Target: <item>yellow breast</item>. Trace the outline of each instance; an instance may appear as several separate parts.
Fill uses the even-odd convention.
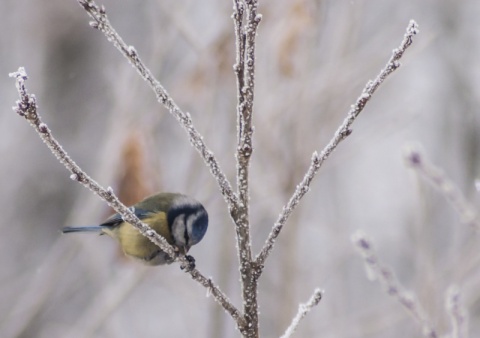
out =
[[[168,263],[168,256],[156,245],[144,236],[130,224],[126,222],[122,222],[116,227],[102,230],[109,236],[118,240],[125,254],[132,257],[140,260],[144,263],[150,265],[158,265]],[[165,238],[171,245],[173,241],[166,218],[166,213],[162,212],[157,212],[146,218],[141,221],[147,224],[159,234]]]

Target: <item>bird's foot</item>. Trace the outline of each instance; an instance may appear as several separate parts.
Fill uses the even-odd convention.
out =
[[[182,270],[185,270],[185,272],[189,272],[195,269],[195,260],[193,256],[187,255],[185,256],[186,262],[182,262],[181,267]]]

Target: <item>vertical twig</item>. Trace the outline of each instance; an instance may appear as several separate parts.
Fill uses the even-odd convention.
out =
[[[242,294],[244,305],[244,315],[248,326],[241,332],[247,337],[258,337],[258,313],[257,294],[258,276],[257,269],[252,260],[249,217],[249,168],[250,160],[253,150],[252,137],[253,133],[252,120],[254,97],[255,73],[255,42],[258,25],[261,20],[261,15],[257,14],[258,1],[254,0],[243,2],[239,0],[233,0],[234,10],[233,16],[236,40],[236,62],[234,66],[237,82],[237,150],[236,154],[237,164],[237,184],[239,203],[238,209],[233,211],[232,216],[236,224],[236,233],[242,285]]]
[[[243,132],[242,114],[241,113],[245,98],[242,92],[244,85],[244,74],[245,52],[245,42],[246,36],[243,28],[244,16],[244,3],[240,0],[234,0],[234,12],[232,16],[234,22],[236,50],[236,62],[233,68],[236,76],[237,92],[237,145],[241,144],[241,139]]]

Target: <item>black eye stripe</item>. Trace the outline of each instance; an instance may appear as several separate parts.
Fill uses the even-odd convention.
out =
[[[184,237],[186,245],[188,246],[189,242],[188,227],[187,223],[186,225],[185,223],[184,233]]]
[[[180,205],[182,206],[174,207],[169,210],[168,214],[167,215],[167,219],[170,230],[176,217],[177,217],[182,214],[184,214],[187,219],[191,214],[202,213],[206,213],[205,209],[200,205]]]

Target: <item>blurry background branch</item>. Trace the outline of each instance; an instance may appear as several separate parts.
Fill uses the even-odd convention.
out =
[[[449,287],[446,293],[446,309],[450,317],[451,324],[452,328],[451,335],[449,335],[453,338],[468,338],[468,328],[467,313],[463,306],[463,304],[460,289],[454,285]]]
[[[475,231],[480,231],[480,221],[477,210],[469,203],[455,183],[439,168],[434,165],[418,150],[410,149],[405,156],[408,165],[421,175],[424,178],[429,181],[452,206],[458,214],[462,222],[472,227]]]
[[[363,233],[359,231],[352,236],[352,240],[364,260],[367,275],[370,280],[378,280],[384,288],[388,295],[397,300],[417,322],[421,325],[422,333],[425,337],[434,338],[440,337],[436,328],[434,328],[427,316],[416,295],[404,289],[395,276],[393,270],[381,263],[370,239]],[[452,329],[448,337],[457,338],[464,338],[468,337],[467,313],[461,301],[461,293],[459,287],[454,285],[449,287],[446,293],[445,309],[450,319]]]
[[[378,280],[385,290],[388,295],[392,297],[401,304],[404,308],[417,322],[421,327],[422,333],[425,337],[432,338],[436,338],[440,337],[436,330],[431,323],[416,296],[412,293],[404,289],[395,276],[393,270],[381,263],[373,247],[371,240],[362,232],[357,232],[352,236],[352,240],[364,260],[367,275],[370,280]]]

